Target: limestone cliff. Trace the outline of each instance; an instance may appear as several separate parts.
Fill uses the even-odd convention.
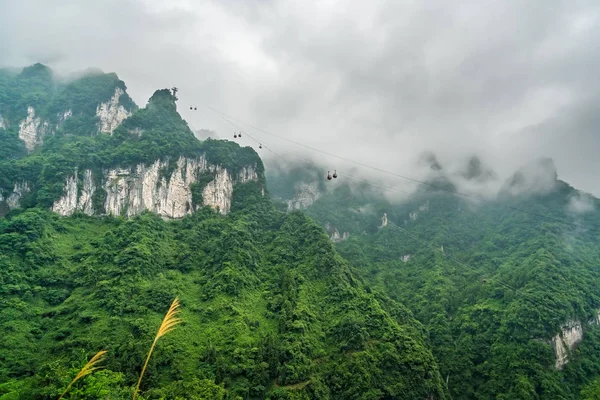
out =
[[[30,191],[30,184],[27,182],[19,182],[15,183],[12,191],[8,193],[4,193],[0,190],[0,206],[3,206],[10,210],[20,207],[20,201],[23,196]]]
[[[106,102],[99,104],[96,110],[96,115],[99,119],[99,132],[112,135],[113,132],[125,119],[132,114],[119,103],[120,97],[126,93],[120,88],[116,86],[114,94],[111,99]]]
[[[208,205],[224,214],[230,211],[235,184],[258,180],[255,165],[248,165],[242,168],[239,174],[235,175],[221,166],[209,164],[204,156],[196,158],[180,157],[177,161],[159,160],[150,165],[140,164],[130,168],[117,168],[104,171],[101,177],[95,177],[91,170],[85,170],[82,178],[77,172],[66,179],[63,196],[53,204],[52,210],[61,215],[69,215],[78,210],[90,215],[99,214],[98,210],[94,208],[94,198],[103,205],[103,212],[107,214],[133,216],[147,209],[165,218],[180,218],[194,211],[202,205]],[[167,174],[173,162],[175,163],[169,177]],[[208,179],[203,187],[195,188]],[[94,196],[98,193],[103,193],[103,196]]]
[[[318,185],[316,182],[312,183],[306,183],[302,182],[299,185],[296,195],[292,200],[288,200],[288,211],[299,210],[308,208],[309,206],[313,204],[315,200],[319,198],[320,194],[318,189]]]
[[[344,232],[340,234],[339,230],[331,224],[330,223],[326,223],[325,225],[325,229],[329,235],[330,240],[335,243],[344,241],[348,239],[350,235],[349,232]]]
[[[42,142],[44,133],[48,130],[48,122],[42,122],[40,118],[36,116],[34,108],[30,106],[27,110],[27,117],[19,123],[19,137],[25,144],[28,151],[32,151],[36,146]]]
[[[556,359],[555,366],[560,371],[569,360],[569,354],[583,338],[583,331],[581,322],[574,320],[570,320],[565,324],[561,330],[561,332],[552,338],[552,346],[555,352]]]

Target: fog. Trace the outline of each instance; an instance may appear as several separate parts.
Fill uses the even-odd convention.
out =
[[[413,185],[410,180],[382,173],[376,167],[408,178],[423,179],[433,172],[418,162],[423,151],[433,151],[442,166],[458,172],[474,154],[498,176],[483,183],[463,182],[461,190],[480,192],[481,185],[500,186],[516,169],[542,157],[552,157],[560,179],[599,198],[600,144],[600,2],[593,0],[474,0],[457,2],[376,0],[372,1],[180,0],[105,0],[91,1],[0,0],[0,66],[19,68],[39,61],[66,75],[92,67],[117,73],[138,105],[143,106],[155,89],[178,86],[179,110],[195,132],[220,138],[229,138],[242,127],[247,134],[238,142],[258,148],[257,141],[265,146],[258,151],[266,159],[311,159],[341,175],[351,167],[363,177],[385,177],[389,185]],[[208,107],[234,117],[227,120]],[[335,156],[373,167],[369,168],[348,162]],[[245,122],[275,135],[251,128]]]

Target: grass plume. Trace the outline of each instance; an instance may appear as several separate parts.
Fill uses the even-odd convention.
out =
[[[174,329],[175,326],[181,322],[181,319],[177,318],[176,315],[179,311],[179,302],[178,297],[176,297],[170,307],[161,324],[155,337],[145,362],[141,373],[137,383],[136,388],[133,395],[133,400],[135,400],[139,389],[140,384],[148,364],[150,357],[159,338],[165,335],[169,332]]]
[[[107,352],[106,350],[102,350],[97,353],[78,373],[75,377],[67,387],[58,400],[61,400],[75,382],[89,374],[95,370],[101,368],[100,366],[96,366],[96,364],[100,363]]]

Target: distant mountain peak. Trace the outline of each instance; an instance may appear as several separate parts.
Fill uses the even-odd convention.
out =
[[[169,89],[160,89],[155,91],[148,101],[148,106],[157,106],[170,109],[176,112],[176,98]]]
[[[443,168],[439,162],[437,158],[436,154],[431,151],[424,151],[419,158],[419,164],[423,166],[425,166],[434,171],[441,171]]]
[[[474,155],[468,158],[467,165],[461,170],[459,174],[466,179],[475,181],[480,182],[485,182],[493,179],[497,179],[498,175],[489,167],[484,164],[478,156]]]
[[[45,65],[40,63],[36,63],[28,67],[23,68],[20,74],[20,78],[37,78],[52,79],[53,73],[51,69]]]
[[[519,168],[507,181],[501,191],[506,194],[516,195],[525,194],[545,194],[553,191],[558,180],[558,176],[556,166],[553,159],[548,157],[541,157]]]

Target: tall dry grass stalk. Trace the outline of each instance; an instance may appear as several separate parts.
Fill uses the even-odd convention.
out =
[[[102,361],[103,358],[107,351],[103,350],[97,353],[78,373],[75,377],[67,387],[58,400],[61,400],[75,382],[89,374],[95,370],[101,368],[101,367],[95,365]]]
[[[165,316],[161,325],[159,328],[146,359],[141,373],[137,383],[136,388],[133,395],[133,400],[135,400],[138,392],[140,384],[148,364],[149,359],[159,338],[163,336],[169,332],[174,329],[175,325],[179,324],[181,321],[181,319],[175,317],[179,311],[179,302],[178,297],[176,297]]]

